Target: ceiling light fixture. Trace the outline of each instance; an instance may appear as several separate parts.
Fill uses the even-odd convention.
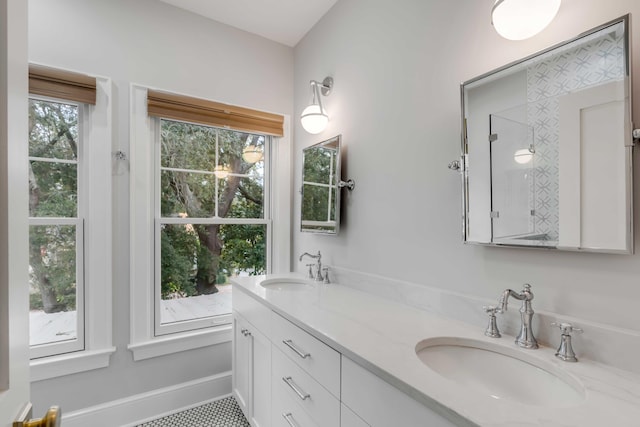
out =
[[[323,131],[327,126],[329,119],[328,115],[321,102],[321,95],[325,96],[329,95],[333,86],[333,78],[327,77],[321,82],[319,82],[314,80],[310,81],[312,92],[312,101],[310,105],[304,109],[301,115],[301,124],[306,131],[312,134],[317,134]]]
[[[503,37],[512,40],[521,40],[529,38],[539,33],[550,24],[555,17],[560,7],[561,0],[496,0],[491,11],[492,24],[497,32]]]

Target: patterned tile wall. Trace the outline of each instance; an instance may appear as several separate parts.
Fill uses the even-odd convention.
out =
[[[559,166],[558,162],[559,148],[559,97],[577,91],[609,82],[623,79],[625,75],[624,62],[624,40],[622,32],[613,32],[590,39],[586,44],[568,49],[562,52],[545,54],[538,58],[536,63],[527,68],[528,123],[533,126],[536,155],[534,157],[535,181],[535,233],[546,233],[551,240],[558,240],[559,226]]]

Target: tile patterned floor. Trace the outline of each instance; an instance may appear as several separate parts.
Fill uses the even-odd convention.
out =
[[[181,412],[141,424],[135,427],[249,427],[249,424],[245,418],[241,410],[233,397],[229,397],[200,406]]]

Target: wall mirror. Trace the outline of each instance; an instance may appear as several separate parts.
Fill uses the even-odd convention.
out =
[[[633,253],[632,208],[632,153],[634,140],[631,119],[631,88],[629,62],[629,17],[625,16],[594,29],[573,39],[462,84],[462,158],[449,166],[461,171],[463,184],[464,242],[500,246],[519,246],[620,253]]]
[[[338,234],[340,221],[340,188],[345,187],[352,190],[354,185],[352,180],[341,181],[341,136],[340,135],[303,149],[302,192],[301,215],[301,231],[328,234]]]

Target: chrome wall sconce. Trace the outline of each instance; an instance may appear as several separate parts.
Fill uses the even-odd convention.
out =
[[[493,6],[491,13],[492,24],[497,32],[503,37],[510,40],[523,40],[531,37],[539,33],[551,23],[555,17],[560,7],[561,0],[496,0]]]
[[[329,119],[328,115],[321,102],[321,96],[328,96],[331,92],[333,85],[333,77],[327,77],[321,82],[319,82],[314,80],[310,81],[312,92],[312,103],[304,109],[301,115],[301,123],[306,132],[313,134],[317,134],[323,131],[327,126]]]

